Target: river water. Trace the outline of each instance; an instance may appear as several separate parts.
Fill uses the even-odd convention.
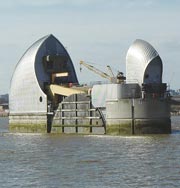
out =
[[[58,135],[46,134],[13,134],[8,132],[8,122],[7,118],[0,118],[0,187],[3,188],[50,188],[111,188],[127,188],[131,187],[136,188],[146,188],[144,187],[163,188],[180,187],[180,117],[172,117],[172,123],[173,133],[169,135],[131,136],[107,136],[103,135],[95,136]]]

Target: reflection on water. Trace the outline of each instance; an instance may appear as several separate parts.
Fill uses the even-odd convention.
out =
[[[90,188],[103,187],[107,188],[120,187],[124,188],[128,187],[160,187],[164,188],[179,187],[180,185],[180,117],[172,117],[173,134],[169,135],[130,136],[108,136],[102,135],[78,136],[42,134],[14,134],[8,133],[7,126],[7,119],[1,119],[0,122],[1,127],[0,142],[0,187],[4,187],[8,188],[13,187],[38,187],[42,188],[71,187]]]

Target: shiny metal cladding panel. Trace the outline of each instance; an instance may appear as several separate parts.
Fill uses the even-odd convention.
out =
[[[43,61],[42,63],[43,56],[52,55],[64,55],[68,57],[68,62],[67,62],[69,69],[71,73],[69,77],[68,76],[69,81],[76,83],[78,82],[74,68],[71,60],[66,50],[60,42],[52,35],[49,35],[42,38],[33,44],[24,54],[18,63],[16,67],[13,75],[11,81],[9,99],[10,114],[14,114],[37,113],[47,113],[47,97],[44,91],[44,82],[50,83],[50,78],[45,70],[43,66]]]
[[[156,50],[147,42],[143,40],[137,39],[130,47],[127,53],[126,60],[126,78],[127,83],[137,83],[141,85],[143,83],[161,83],[162,81],[162,62]]]

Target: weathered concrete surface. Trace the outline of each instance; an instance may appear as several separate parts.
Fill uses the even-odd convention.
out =
[[[9,128],[10,132],[14,132],[29,133],[35,133],[33,132],[40,133],[47,133],[47,115],[45,114],[37,114],[39,113],[33,114],[34,113],[30,114],[11,114],[9,117]]]
[[[134,128],[132,131],[132,120],[128,119],[130,120],[122,120],[118,122],[120,123],[114,122],[117,124],[110,123],[112,124],[107,124],[106,129],[106,134],[111,135],[129,135],[136,134],[134,135],[149,134],[170,134],[171,132],[171,123],[170,119],[163,119],[165,120],[159,119],[144,119],[134,120]]]
[[[113,124],[114,123],[106,124],[106,134],[109,135],[131,135],[132,133],[131,125],[131,121],[129,120],[125,120],[127,121],[120,121],[118,124],[117,121]]]
[[[103,134],[105,133],[104,124],[102,115],[99,111],[99,110],[94,108],[91,102],[90,97],[85,94],[75,94],[68,97],[67,97],[60,103],[58,109],[57,109],[53,118],[52,123],[51,133],[69,133],[88,134],[92,134],[92,133],[96,134],[100,133]]]
[[[47,126],[44,124],[30,124],[32,125],[24,124],[11,124],[9,128],[10,132],[26,133],[47,133]]]
[[[144,100],[140,99],[134,99],[134,103],[131,99],[119,99],[121,100],[113,101],[107,101],[106,108],[106,134],[115,135],[128,134],[126,135],[133,134],[167,134],[171,133],[170,107],[169,102],[168,100],[156,99],[148,99]],[[134,108],[133,110],[132,112],[132,108]]]
[[[81,126],[75,126],[75,125],[71,127],[64,126],[66,127],[58,126],[53,126],[51,130],[51,133],[55,133],[56,135],[56,133],[63,134],[63,133],[68,134],[102,134],[100,135],[105,134],[105,130],[104,127],[96,127],[90,126],[92,127],[88,126],[84,126],[80,127]]]
[[[146,119],[136,120],[135,123],[135,134],[170,134],[171,132],[171,122],[170,118],[165,118],[163,119]]]

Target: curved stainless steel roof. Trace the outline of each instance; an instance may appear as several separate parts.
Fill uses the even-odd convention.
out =
[[[9,97],[9,101],[10,113],[29,113],[33,112],[37,113],[38,112],[42,113],[43,112],[47,112],[47,96],[43,91],[44,83],[49,81],[50,77],[49,77],[47,72],[45,72],[42,61],[43,56],[52,55],[65,55],[68,59],[67,65],[70,71],[70,74],[68,78],[70,82],[74,83],[78,83],[77,77],[74,68],[72,61],[66,50],[60,42],[52,35],[49,35],[42,38],[33,44],[24,54],[21,58],[16,67],[11,80],[10,90]]]
[[[143,83],[161,83],[162,81],[162,62],[160,57],[156,50],[147,42],[143,40],[139,39],[138,39],[134,41],[134,42],[130,47],[127,53],[126,60],[126,79],[127,83],[139,83],[140,85]]]

